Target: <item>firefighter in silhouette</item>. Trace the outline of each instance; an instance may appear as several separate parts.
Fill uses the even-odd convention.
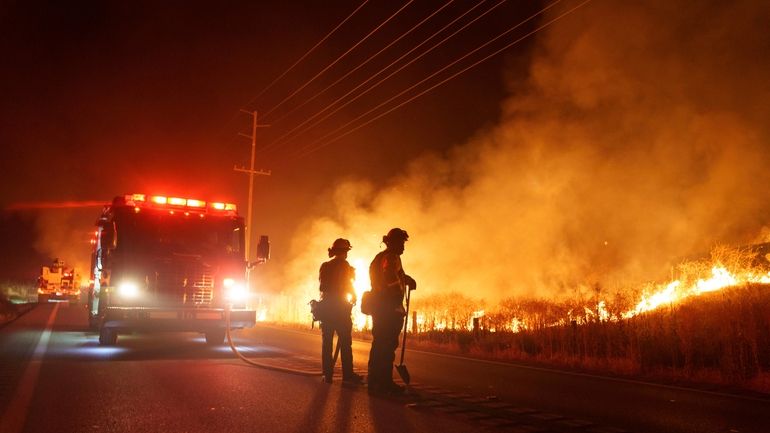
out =
[[[338,349],[340,353],[343,373],[343,383],[352,384],[358,384],[362,383],[362,377],[353,372],[352,346],[352,329],[351,310],[356,301],[356,296],[353,286],[353,281],[355,277],[355,270],[347,261],[348,251],[352,248],[350,242],[345,239],[337,239],[328,250],[328,254],[331,259],[321,265],[319,273],[321,300],[325,313],[321,322],[322,338],[322,366],[325,383],[331,383],[335,360],[332,354],[334,332],[338,337]]]
[[[392,368],[399,342],[398,338],[403,325],[406,312],[403,303],[404,296],[407,289],[412,290],[416,289],[416,283],[414,279],[404,273],[400,256],[404,252],[405,242],[409,239],[406,231],[399,228],[393,228],[383,238],[386,249],[377,254],[371,263],[369,268],[372,290],[376,304],[372,310],[372,331],[373,339],[369,356],[368,373],[368,389],[371,394],[400,394],[404,392],[404,388],[396,384],[393,380]]]

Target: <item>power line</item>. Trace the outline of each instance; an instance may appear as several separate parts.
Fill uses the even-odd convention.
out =
[[[361,9],[370,0],[364,0],[355,10],[344,19],[296,61],[286,70],[265,87],[265,88],[250,100],[245,106],[247,107],[261,96],[294,68],[324,42]]]
[[[428,88],[380,114],[338,136],[331,140],[312,147],[312,143],[307,150],[299,154],[298,157],[303,157],[315,152],[333,143],[367,125],[392,112],[449,81],[489,59],[497,55],[530,36],[547,27],[553,23],[576,10],[592,0],[584,0],[583,2],[565,12],[537,28],[478,61],[461,70]],[[367,112],[335,131],[336,132],[367,115],[406,92],[404,91]],[[557,0],[542,11],[525,20],[525,22],[540,14],[561,0]],[[407,91],[412,89],[415,86],[411,86]],[[331,133],[321,138],[334,134]]]
[[[408,0],[404,5],[379,25],[350,48],[344,53],[309,80],[265,113],[265,117],[273,112],[311,83],[317,78],[324,73],[371,36],[378,31],[412,3],[415,1],[413,0]]]
[[[244,107],[247,107],[257,100],[261,96],[287,74],[318,47],[324,42],[363,7],[370,0],[364,0],[362,4],[358,6],[355,10],[344,19],[325,36],[320,40],[293,64],[290,67],[277,77],[260,92],[246,103]],[[233,115],[224,125],[220,134],[220,136],[238,116],[241,111],[236,111]]]
[[[268,148],[278,144],[287,137],[331,108],[348,96],[372,80],[380,75],[431,40],[484,3],[486,0],[481,1],[440,29],[416,46],[367,79],[360,83],[355,87],[334,101],[326,107],[301,123],[288,132],[266,146]],[[361,97],[390,78],[394,75],[415,62],[475,22],[489,13],[508,0],[502,0],[483,13],[461,27],[445,38],[394,71],[370,87],[321,118],[305,128],[301,129],[294,137],[314,127],[328,118],[343,108]]]
[[[361,63],[336,80],[331,84],[313,96],[304,100],[300,105],[296,106],[281,116],[273,120],[273,123],[276,123],[303,107],[317,98],[349,76],[385,51],[425,23],[454,2],[454,0],[450,0],[415,25],[385,46],[376,53],[370,56]]]

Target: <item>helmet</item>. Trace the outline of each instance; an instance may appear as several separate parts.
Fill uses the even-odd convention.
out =
[[[331,248],[328,249],[329,258],[335,256],[338,252],[348,251],[353,248],[350,243],[347,239],[339,238],[334,241]]]
[[[409,235],[405,230],[398,228],[393,228],[386,234],[388,235],[383,236],[383,241],[386,245],[395,242],[404,242],[408,240]]]

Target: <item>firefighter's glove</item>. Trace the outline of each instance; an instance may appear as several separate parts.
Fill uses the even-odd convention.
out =
[[[408,286],[409,290],[416,290],[417,286],[417,284],[415,280],[411,277],[405,274],[406,286]]]

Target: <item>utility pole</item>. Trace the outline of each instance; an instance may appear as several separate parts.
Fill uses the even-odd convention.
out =
[[[249,173],[248,206],[246,223],[245,244],[245,253],[247,262],[251,260],[250,252],[251,239],[253,200],[253,195],[254,175],[271,175],[271,170],[255,170],[254,166],[255,164],[256,134],[257,128],[264,127],[268,127],[271,125],[260,125],[257,120],[258,116],[257,111],[252,111],[240,110],[243,112],[251,115],[253,120],[252,125],[252,132],[250,136],[239,132],[240,136],[251,139],[251,156],[249,170],[244,167],[233,166],[235,171]],[[250,272],[247,272],[247,282],[250,288],[250,283],[249,278]]]

